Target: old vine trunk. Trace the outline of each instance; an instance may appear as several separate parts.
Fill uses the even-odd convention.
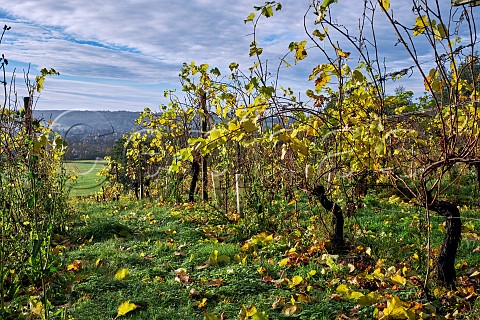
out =
[[[331,238],[332,244],[335,248],[342,248],[345,246],[344,235],[344,220],[343,213],[341,207],[334,202],[327,198],[325,189],[322,185],[318,185],[313,189],[313,194],[318,197],[321,204],[326,211],[332,212],[333,216],[332,222],[333,230],[333,237]]]
[[[429,209],[438,213],[446,218],[446,233],[438,258],[435,268],[435,273],[438,280],[439,281],[453,287],[456,278],[455,265],[455,260],[461,236],[461,226],[460,213],[458,207],[452,203],[444,201],[435,201],[429,205]]]

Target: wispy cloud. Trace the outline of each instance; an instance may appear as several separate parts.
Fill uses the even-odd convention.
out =
[[[236,61],[246,68],[254,62],[248,56],[249,44],[252,40],[252,24],[244,24],[244,19],[253,9],[253,5],[261,5],[263,1],[256,3],[226,0],[158,1],[145,0],[95,1],[65,0],[17,0],[0,9],[0,21],[13,27],[6,35],[0,49],[13,63],[21,68],[30,62],[34,71],[42,67],[54,67],[62,75],[48,80],[37,108],[136,109],[154,107],[163,102],[162,91],[168,88],[179,88],[178,74],[183,62],[208,63],[226,72],[231,61]],[[303,17],[311,0],[288,0],[282,2],[284,8],[271,19],[265,19],[259,24],[257,37],[272,70],[287,51],[289,42],[305,40]],[[385,20],[377,22],[379,45],[389,69],[402,68],[411,64],[411,59],[395,46],[396,38]],[[310,84],[306,80],[312,67],[326,60],[313,49],[309,60],[298,64],[295,68],[284,70],[281,77],[282,85],[303,93]],[[339,21],[352,30],[357,29],[363,1],[345,0],[336,5],[334,9]],[[391,2],[398,19],[413,20],[411,11],[404,1]],[[307,27],[313,29],[315,18],[311,12],[307,19]],[[420,50],[420,54],[428,56],[431,52]]]

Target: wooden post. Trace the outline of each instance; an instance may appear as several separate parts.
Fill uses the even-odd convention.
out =
[[[245,189],[244,176],[243,174],[236,174],[235,177],[236,185],[237,205],[237,213],[241,216],[243,216],[244,200]]]
[[[220,172],[214,171],[212,173],[212,180],[215,196],[216,203],[218,207],[223,206],[224,204],[223,194],[222,189],[222,180],[223,180]]]
[[[208,173],[207,160],[207,156],[203,156],[202,161],[202,197],[203,201],[208,201]],[[202,110],[202,118],[201,116],[202,121],[201,125],[202,133],[203,137],[206,137],[208,128],[207,115],[208,112],[206,104],[206,93],[202,93],[201,97],[200,98],[200,107]]]
[[[32,136],[33,132],[33,123],[32,108],[31,101],[30,97],[23,97],[24,101],[25,117],[25,124],[26,132],[28,136]]]
[[[138,199],[141,200],[143,199],[144,187],[143,185],[144,183],[143,160],[143,155],[141,152],[141,145],[139,145],[138,148],[139,155],[140,159],[139,160],[138,177]]]

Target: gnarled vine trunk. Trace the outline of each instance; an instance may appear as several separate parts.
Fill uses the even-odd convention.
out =
[[[455,260],[461,236],[461,226],[460,213],[458,207],[452,203],[444,201],[436,201],[429,205],[429,209],[438,213],[446,218],[446,233],[439,255],[435,268],[435,272],[437,280],[450,286],[453,286],[456,278],[455,265]]]
[[[331,239],[334,248],[342,248],[345,246],[344,235],[344,220],[343,213],[341,207],[334,202],[327,198],[325,189],[322,185],[318,185],[314,187],[313,194],[318,197],[321,204],[326,211],[332,212],[333,216],[332,222],[333,230],[333,235]]]

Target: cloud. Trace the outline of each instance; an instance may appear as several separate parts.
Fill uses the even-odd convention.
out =
[[[71,0],[17,0],[0,9],[0,18],[13,28],[6,34],[0,49],[12,61],[32,64],[32,71],[52,67],[60,72],[62,76],[47,81],[46,87],[38,106],[42,108],[63,108],[72,105],[93,108],[137,109],[162,103],[162,89],[179,87],[178,74],[183,62],[195,61],[219,67],[222,72],[227,72],[230,62],[237,61],[244,70],[254,63],[254,59],[248,57],[249,45],[252,40],[252,24],[243,22],[255,5],[261,5],[265,1],[197,0],[188,1],[118,0],[89,1]],[[275,14],[273,18],[263,19],[259,23],[256,36],[260,46],[264,48],[264,58],[268,60],[270,72],[274,73],[290,42],[306,40],[303,18],[312,0],[282,0],[283,9]],[[411,65],[412,61],[400,46],[395,47],[396,37],[387,20],[378,19],[376,26],[381,60],[385,59],[386,67],[393,70]],[[282,69],[281,84],[285,87],[291,87],[296,92],[304,92],[311,84],[306,80],[315,64],[327,62],[318,50],[310,49],[308,59],[289,69]],[[363,1],[346,0],[332,6],[332,10],[338,21],[350,30],[357,30]],[[414,17],[407,2],[392,2],[395,18],[413,25]],[[419,54],[429,63],[431,53],[424,44],[419,44]],[[315,17],[312,11],[307,16],[306,24],[310,31],[319,26],[313,25]],[[353,51],[350,45],[342,40],[345,49]]]

